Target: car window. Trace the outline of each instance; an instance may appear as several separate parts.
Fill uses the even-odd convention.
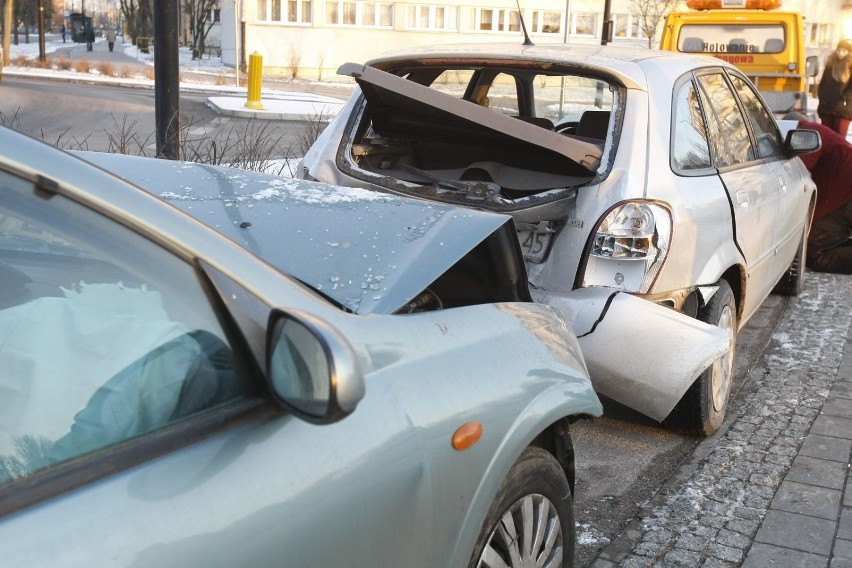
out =
[[[695,170],[708,168],[712,166],[708,142],[708,135],[695,87],[692,81],[687,81],[678,88],[675,95],[673,136],[671,149],[672,165],[675,170]]]
[[[551,120],[555,124],[579,121],[584,112],[589,111],[602,110],[611,111],[613,104],[613,93],[608,83],[595,79],[577,76],[538,75],[533,82],[533,87],[535,103],[535,115]]]
[[[0,171],[0,370],[0,486],[68,461],[154,431],[251,394],[249,375],[241,370],[195,269],[141,236],[92,211],[58,195],[40,196],[29,182]]]
[[[775,120],[772,115],[768,112],[751,85],[741,78],[735,75],[730,75],[731,81],[739,96],[753,129],[757,144],[758,153],[761,158],[779,157],[783,156],[781,136]]]
[[[517,115],[519,112],[517,88],[515,78],[507,73],[499,73],[490,80],[471,87],[470,100],[482,106],[499,113],[509,115]],[[463,98],[470,83],[478,77],[474,71],[462,69],[444,70],[431,84],[432,88],[459,98]]]
[[[721,73],[713,73],[699,76],[700,93],[706,116],[710,144],[716,167],[721,168],[732,166],[754,160],[756,156],[747,130],[745,121],[733,93]]]

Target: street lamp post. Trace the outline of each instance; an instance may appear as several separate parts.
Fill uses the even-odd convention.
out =
[[[611,16],[611,0],[605,0],[604,6],[603,23],[601,45],[607,45],[607,43],[612,41],[613,28]]]

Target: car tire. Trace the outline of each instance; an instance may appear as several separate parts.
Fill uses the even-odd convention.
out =
[[[575,526],[572,495],[566,475],[559,463],[549,452],[537,447],[527,447],[512,467],[502,484],[484,522],[471,559],[470,568],[488,568],[498,566],[517,568],[533,565],[549,568],[567,568],[573,566],[575,539]]]
[[[724,420],[730,394],[734,370],[737,323],[737,310],[733,293],[728,283],[724,279],[717,282],[718,289],[708,302],[698,313],[698,319],[706,323],[728,329],[731,339],[730,349],[727,354],[715,362],[699,376],[686,392],[667,422],[688,434],[694,436],[707,437],[718,431]]]
[[[797,252],[789,267],[785,273],[774,288],[773,293],[788,296],[798,296],[801,292],[804,286],[804,279],[806,264],[807,235],[809,231],[806,224]]]

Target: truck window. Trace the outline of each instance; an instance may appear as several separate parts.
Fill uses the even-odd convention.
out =
[[[747,26],[731,24],[685,24],[681,28],[678,40],[678,51],[692,53],[781,53],[785,50],[786,43],[785,28],[780,24],[751,24]]]

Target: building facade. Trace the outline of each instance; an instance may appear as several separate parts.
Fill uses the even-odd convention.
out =
[[[403,1],[365,0],[222,0],[221,41],[223,63],[233,66],[237,59],[245,63],[248,54],[256,52],[263,56],[264,74],[311,79],[329,79],[335,77],[335,71],[344,62],[364,62],[384,52],[426,45],[492,41],[523,41],[521,22],[515,0],[484,0],[480,5],[454,0],[409,0]],[[602,31],[604,0],[529,0],[522,3],[523,20],[533,43],[573,43],[600,44]],[[806,19],[806,37],[812,53],[824,54],[842,37],[852,37],[852,0],[785,0],[783,9],[803,12]],[[639,17],[633,13],[631,0],[611,0],[613,43],[635,45],[638,49],[647,48],[649,41],[643,32]],[[659,42],[659,27],[650,45],[656,50]],[[686,10],[685,2],[679,2],[675,10]]]

